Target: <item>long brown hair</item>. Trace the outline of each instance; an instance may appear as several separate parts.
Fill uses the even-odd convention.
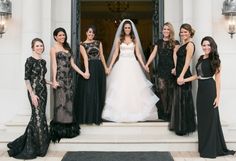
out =
[[[56,39],[55,38],[58,34],[59,32],[63,32],[65,35],[65,40],[62,45],[63,45],[63,48],[67,50],[71,53],[72,51],[68,42],[67,41],[67,34],[64,28],[58,27],[60,28],[55,29],[53,33],[54,39],[55,41]]]
[[[208,36],[207,36],[203,38],[201,42],[201,46],[202,45],[204,41],[208,41],[210,43],[211,51],[209,54],[209,57],[212,69],[214,73],[219,72],[220,72],[220,66],[221,62],[220,60],[218,51],[216,42],[215,41],[212,37]]]
[[[123,42],[125,40],[125,36],[124,27],[126,24],[129,24],[131,28],[130,36],[133,42],[135,41],[135,36],[133,30],[132,25],[130,21],[126,20],[123,24],[122,29],[120,36],[120,42]]]

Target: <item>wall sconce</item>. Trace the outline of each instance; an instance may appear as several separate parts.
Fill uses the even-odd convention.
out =
[[[233,38],[233,36],[236,32],[236,19],[235,21],[236,15],[236,0],[225,0],[223,3],[223,5],[222,14],[228,18],[228,33],[229,33],[231,38]]]
[[[10,0],[0,0],[0,38],[2,38],[2,34],[6,33],[5,32],[6,27],[6,23],[7,19],[9,19],[11,17],[12,13],[12,2],[11,4]]]

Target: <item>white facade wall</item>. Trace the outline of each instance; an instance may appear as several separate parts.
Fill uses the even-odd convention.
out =
[[[4,123],[12,119],[17,114],[30,114],[30,107],[27,96],[24,81],[24,65],[26,58],[31,55],[31,40],[35,37],[39,37],[43,39],[46,47],[43,57],[47,62],[47,68],[50,69],[50,61],[49,51],[54,42],[52,34],[53,30],[57,27],[63,27],[66,29],[68,36],[68,42],[70,42],[71,2],[68,0],[11,0],[13,5],[13,13],[12,18],[8,24],[8,28],[7,31],[0,40],[0,72],[1,76],[0,83],[0,110],[2,111],[0,114],[0,127],[4,126]],[[183,23],[190,23],[196,31],[194,38],[194,41],[196,45],[196,52],[193,63],[193,67],[197,58],[202,53],[201,49],[200,42],[203,37],[208,35],[213,36],[217,43],[222,63],[222,79],[221,102],[220,110],[222,122],[223,121],[230,124],[236,124],[236,117],[234,117],[236,110],[236,103],[235,99],[236,93],[236,80],[236,73],[234,65],[234,60],[236,60],[236,38],[231,39],[225,26],[225,20],[221,12],[223,0],[165,0],[165,21],[169,21],[174,25],[176,32],[176,38],[178,39],[179,26]],[[47,115],[50,116],[50,93],[48,98]],[[197,86],[195,82],[193,94],[196,95],[196,90]],[[46,78],[50,80],[50,71],[49,69]]]
[[[57,27],[63,27],[67,30],[68,36],[68,42],[70,42],[70,38],[71,4],[69,0],[11,0],[12,4],[12,19],[9,21],[7,31],[0,40],[0,72],[1,76],[0,83],[0,110],[2,111],[0,114],[0,128],[3,128],[5,123],[10,120],[14,118],[17,114],[29,115],[31,112],[29,101],[28,101],[26,88],[24,82],[24,65],[27,57],[32,56],[31,47],[31,40],[36,37],[42,38],[45,44],[45,51],[42,57],[47,61],[47,65],[48,71],[46,77],[50,81],[50,56],[49,51],[54,42],[52,34],[53,30]],[[48,95],[47,115],[49,119],[50,113],[50,94]],[[50,92],[48,87],[48,93]]]

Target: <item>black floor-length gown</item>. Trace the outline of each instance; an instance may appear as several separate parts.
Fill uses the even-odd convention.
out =
[[[212,158],[219,156],[231,154],[233,155],[235,152],[227,149],[225,142],[220,120],[218,107],[214,108],[214,107],[213,103],[216,97],[216,84],[214,79],[213,78],[214,73],[213,72],[211,67],[209,58],[203,59],[203,57],[201,57],[198,62],[196,66],[197,74],[203,78],[198,80],[197,105],[198,130],[198,135],[199,145],[198,149],[201,157]]]
[[[75,117],[77,121],[77,123],[82,124],[93,124],[93,123],[98,125],[102,122],[102,118],[101,117],[103,108],[105,103],[106,83],[106,77],[104,68],[102,63],[100,59],[99,49],[100,43],[101,42],[96,40],[90,43],[82,43],[86,51],[89,61],[89,67],[90,77],[89,79],[85,79],[81,76],[79,76],[78,84],[76,89],[75,102],[74,100]]]
[[[158,49],[158,57],[157,78],[157,94],[160,99],[157,103],[158,113],[158,118],[167,121],[171,120],[170,119],[171,111],[173,103],[173,95],[175,79],[171,72],[171,71],[174,67],[173,52],[174,47],[170,46],[170,42],[168,41],[164,41],[163,39],[159,39],[157,43]],[[179,43],[177,40],[175,43],[177,46]]]
[[[39,98],[39,103],[38,107],[34,107],[32,103],[30,95],[28,91],[28,96],[31,106],[31,117],[24,134],[12,142],[8,143],[7,145],[10,150],[8,150],[9,156],[19,159],[32,159],[38,156],[42,157],[46,155],[50,141],[50,136],[48,132],[48,127],[45,113],[47,100],[47,90],[46,86],[45,75],[47,71],[46,66],[46,61],[42,59],[36,59],[30,56],[25,63],[25,80],[29,80],[33,91]]]
[[[173,131],[178,135],[185,135],[194,132],[196,129],[195,111],[192,93],[192,86],[191,82],[184,83],[186,84],[180,85],[176,84],[176,86],[174,90],[173,104],[171,118],[169,126],[169,129]],[[192,42],[188,42],[180,47],[177,52],[177,57],[176,74],[176,78],[178,78],[181,73],[184,66],[187,53],[187,52],[186,48],[188,43],[194,43]],[[189,66],[184,76],[184,78],[190,77],[192,75]]]
[[[55,89],[54,90],[54,115],[53,119],[50,123],[50,128],[51,140],[54,142],[59,142],[61,138],[71,138],[76,136],[80,134],[80,129],[79,125],[76,124],[73,115],[73,74],[71,64],[70,62],[72,57],[72,53],[60,51],[56,53],[57,69],[56,79],[60,86]]]

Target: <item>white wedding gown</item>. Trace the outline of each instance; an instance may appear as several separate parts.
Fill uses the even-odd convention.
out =
[[[134,43],[126,44],[121,42],[120,47],[120,55],[118,60],[115,64],[111,72],[107,77],[107,84],[105,106],[102,114],[102,118],[106,120],[117,122],[134,122],[152,120],[156,120],[158,119],[156,103],[159,99],[154,93],[151,88],[152,88],[152,84],[146,77],[142,70],[140,65],[135,56],[134,51],[135,46]]]

